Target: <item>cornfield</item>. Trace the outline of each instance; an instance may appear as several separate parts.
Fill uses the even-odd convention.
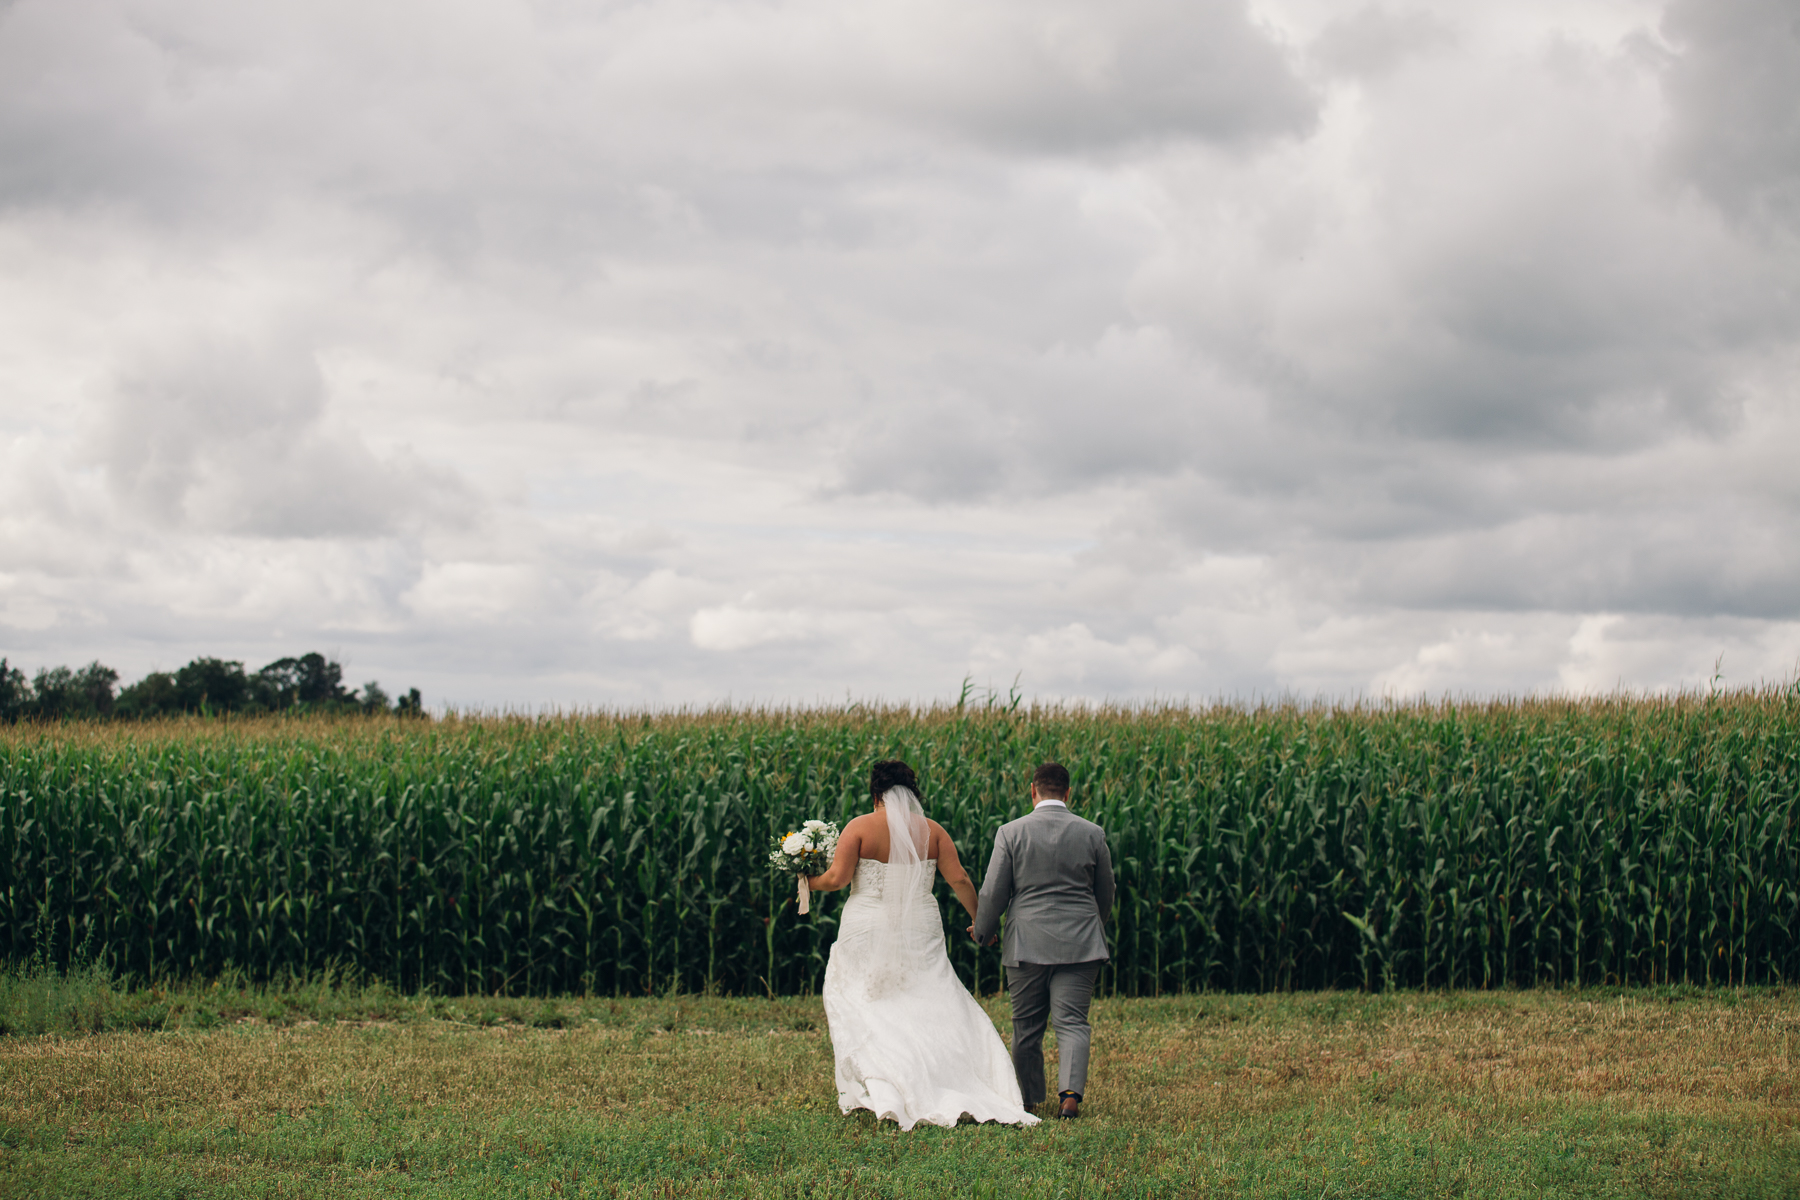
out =
[[[1789,981],[1800,975],[1800,697],[1774,689],[1708,696],[1424,705],[1085,708],[970,706],[763,710],[423,722],[304,719],[19,728],[0,733],[0,957],[72,960],[84,944],[136,978],[207,976],[234,969],[256,979],[350,968],[404,987],[456,992],[802,992],[819,987],[842,893],[796,916],[791,881],[764,864],[769,837],[813,816],[842,821],[864,810],[870,762],[902,756],[919,770],[927,810],[948,829],[978,880],[998,825],[1021,814],[1033,765],[1056,758],[1073,772],[1076,810],[1106,827],[1120,887],[1103,989],[1125,994],[1211,989]],[[947,943],[963,979],[984,993],[1000,987],[999,958],[956,933]],[[948,931],[967,923],[941,886]]]

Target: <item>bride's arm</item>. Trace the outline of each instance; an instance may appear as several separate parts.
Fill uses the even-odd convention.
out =
[[[846,827],[840,836],[832,864],[825,872],[817,876],[808,877],[808,885],[811,891],[824,892],[838,890],[847,885],[854,876],[860,857],[861,830],[857,827],[861,818],[857,818]]]
[[[937,859],[940,873],[953,890],[958,900],[970,915],[971,921],[976,917],[978,900],[977,893],[967,873],[961,865],[954,843],[939,826],[935,830],[938,837]]]

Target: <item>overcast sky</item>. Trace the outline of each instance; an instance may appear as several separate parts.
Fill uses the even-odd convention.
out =
[[[1359,7],[1341,0],[291,0],[0,0],[0,652],[24,668],[101,659],[130,679],[207,654],[261,663],[318,648],[346,661],[351,682],[422,687],[430,704],[526,707],[951,698],[963,678],[1041,698],[1451,695],[1687,687],[1793,679],[1800,657],[1800,17],[1792,0],[1485,0]]]

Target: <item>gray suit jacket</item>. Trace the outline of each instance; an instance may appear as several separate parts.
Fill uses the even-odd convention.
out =
[[[1001,826],[980,892],[974,935],[987,942],[1006,913],[1002,944],[1004,966],[1090,962],[1110,958],[1101,923],[1111,912],[1115,891],[1110,855],[1102,828],[1058,805],[1039,805],[1032,813]]]

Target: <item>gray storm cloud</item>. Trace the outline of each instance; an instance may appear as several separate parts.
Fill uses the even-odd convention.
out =
[[[105,659],[129,674],[207,652],[259,661],[318,647],[447,702],[527,705],[944,695],[967,673],[1048,696],[1669,687],[1701,680],[1722,651],[1737,680],[1790,677],[1800,661],[1800,490],[1788,468],[1800,358],[1800,33],[1787,6],[1762,0],[1354,6],[1274,3],[776,2],[229,4],[219,0],[13,0],[0,13],[0,641],[26,664]]]
[[[325,426],[325,381],[310,351],[296,344],[246,344],[240,340],[214,338],[144,356],[118,374],[103,409],[99,453],[110,487],[125,507],[164,525],[216,533],[273,537],[367,537],[388,533],[422,518],[455,519],[464,490],[456,478],[401,454],[382,462],[353,434]]]
[[[1800,14],[1779,0],[1735,0],[1720,5],[1686,0],[1670,5],[1661,26],[1675,50],[1665,76],[1673,126],[1667,149],[1670,166],[1735,218],[1772,222],[1791,235],[1800,231],[1800,113],[1795,104],[1795,79],[1800,73]]]

